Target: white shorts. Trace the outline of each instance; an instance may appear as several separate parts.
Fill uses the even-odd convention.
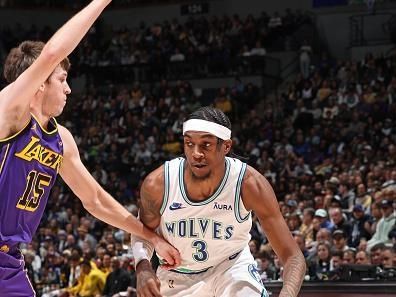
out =
[[[165,297],[268,297],[268,294],[257,271],[254,259],[248,247],[239,252],[236,256],[232,256],[214,267],[210,268],[206,271],[194,274],[188,274],[166,270],[159,268],[157,272],[157,276],[161,282],[161,294]]]

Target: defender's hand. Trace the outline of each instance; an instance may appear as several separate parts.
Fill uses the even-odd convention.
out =
[[[163,258],[166,262],[162,267],[166,269],[171,269],[176,267],[180,265],[181,263],[181,259],[179,251],[162,238],[158,236],[153,242],[156,253]]]
[[[136,268],[137,282],[136,287],[137,293],[137,297],[162,297],[160,290],[160,282],[152,268],[150,262],[147,260],[143,260],[139,262]]]

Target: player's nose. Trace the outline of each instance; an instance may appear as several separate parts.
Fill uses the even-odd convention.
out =
[[[194,158],[199,159],[203,158],[204,156],[203,152],[199,150],[199,149],[196,145],[193,150],[192,155]]]
[[[68,83],[66,83],[65,90],[65,94],[67,95],[71,94],[71,89]]]

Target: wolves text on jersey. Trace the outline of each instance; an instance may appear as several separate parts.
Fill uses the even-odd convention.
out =
[[[234,225],[226,225],[226,226],[222,223],[214,220],[201,218],[190,218],[171,222],[165,222],[165,226],[167,231],[169,235],[174,237],[176,236],[184,238],[209,238],[223,240],[228,240],[232,238],[234,230]]]

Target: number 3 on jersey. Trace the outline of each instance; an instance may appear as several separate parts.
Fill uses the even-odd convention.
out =
[[[196,253],[193,253],[192,256],[195,261],[199,262],[203,262],[207,261],[208,257],[207,246],[206,242],[202,240],[196,240],[192,242],[192,247],[196,249]]]
[[[45,191],[43,187],[48,187],[50,184],[51,176],[40,173],[34,170],[33,170],[28,173],[26,185],[23,195],[20,197],[16,207],[20,209],[29,211],[33,212],[39,207],[40,200],[43,195]]]

